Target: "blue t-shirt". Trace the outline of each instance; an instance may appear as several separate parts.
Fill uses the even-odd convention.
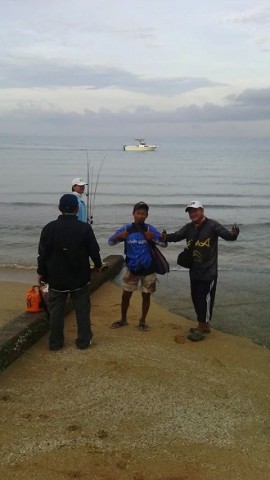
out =
[[[77,195],[79,205],[79,209],[77,214],[78,220],[82,221],[83,222],[87,223],[87,217],[86,206],[84,201],[81,195],[76,192],[72,192],[76,197]]]
[[[110,237],[108,241],[109,245],[115,245],[114,239],[118,234],[123,232],[126,230],[131,232],[124,241],[124,239],[120,239],[115,243],[119,243],[125,241],[126,264],[129,270],[135,273],[142,275],[146,275],[153,272],[152,265],[152,259],[151,250],[148,242],[145,237],[141,231],[134,231],[134,224],[126,224],[120,228]],[[161,234],[154,226],[145,223],[137,227],[145,231],[150,230],[154,235],[153,241],[160,240]]]

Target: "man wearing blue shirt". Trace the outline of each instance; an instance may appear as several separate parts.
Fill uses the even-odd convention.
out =
[[[87,185],[87,181],[86,183],[82,178],[74,178],[72,181],[72,193],[77,197],[79,204],[79,209],[77,214],[78,220],[87,223],[87,211],[85,203],[82,197],[83,194],[85,190],[85,185]]]
[[[121,308],[121,320],[112,323],[111,328],[119,328],[128,325],[127,320],[127,313],[132,293],[137,289],[139,282],[141,283],[142,295],[142,315],[139,324],[139,330],[148,332],[149,328],[145,321],[150,305],[150,295],[156,291],[156,274],[153,267],[151,251],[149,241],[159,241],[162,235],[154,226],[144,223],[148,216],[149,206],[143,202],[139,202],[134,206],[133,211],[134,222],[123,226],[116,231],[108,240],[109,245],[114,245],[125,241],[125,246],[126,264],[127,268],[122,282],[123,290]]]

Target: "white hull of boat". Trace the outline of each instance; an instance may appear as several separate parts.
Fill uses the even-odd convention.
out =
[[[157,145],[141,145],[135,146],[124,145],[123,147],[124,151],[154,151],[157,147]]]

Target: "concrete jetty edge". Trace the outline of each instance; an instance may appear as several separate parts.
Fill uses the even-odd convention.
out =
[[[42,337],[49,329],[49,325],[48,314],[44,311],[37,313],[24,312],[17,317],[4,324],[0,329],[0,371],[2,371]],[[123,256],[119,255],[111,255],[103,259],[108,263],[108,269],[105,270],[99,273],[93,272],[91,276],[90,294],[96,290],[107,281],[115,277],[121,270],[123,266],[124,260]],[[67,303],[66,314],[74,308],[71,301]]]

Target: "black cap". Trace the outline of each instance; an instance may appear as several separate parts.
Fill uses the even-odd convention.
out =
[[[60,198],[59,205],[59,210],[63,213],[74,213],[78,207],[78,205],[79,205],[77,196],[73,194],[65,194]]]
[[[135,204],[133,209],[133,213],[138,210],[141,209],[145,210],[147,212],[149,211],[149,207],[145,202],[141,201],[142,202],[139,202]]]

